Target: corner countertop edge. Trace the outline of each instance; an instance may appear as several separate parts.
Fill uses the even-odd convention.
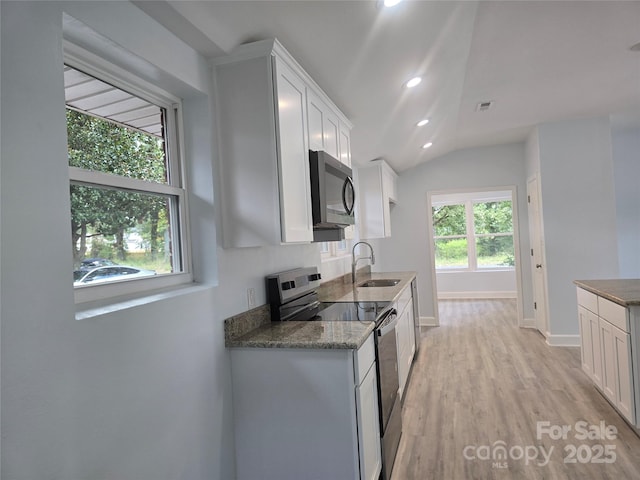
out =
[[[600,279],[598,280],[574,280],[574,284],[579,287],[592,293],[625,307],[640,306],[640,279]]]

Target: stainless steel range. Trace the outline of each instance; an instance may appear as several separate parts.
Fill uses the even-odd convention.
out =
[[[396,311],[390,302],[320,302],[317,291],[322,279],[315,266],[291,270],[267,276],[267,295],[271,308],[271,321],[348,321],[375,322],[376,367],[378,390],[378,400],[383,462],[382,479],[389,479],[391,474],[402,431],[401,404],[399,396],[398,365],[395,328],[397,322]]]

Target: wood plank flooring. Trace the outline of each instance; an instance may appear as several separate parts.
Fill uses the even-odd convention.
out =
[[[580,366],[580,352],[578,348],[549,347],[537,331],[515,327],[516,300],[454,300],[440,302],[440,327],[423,329],[419,351],[405,395],[403,411],[403,433],[391,480],[536,479],[640,479],[640,439],[592,385]],[[575,426],[580,421],[599,426],[601,421],[618,429],[615,439],[579,439]],[[537,434],[538,422],[549,422],[550,427],[568,425],[572,428],[563,440]],[[506,459],[491,457],[496,446],[506,446]],[[610,452],[616,453],[613,463],[595,463],[612,457]],[[611,445],[601,451],[596,445]],[[573,458],[577,463],[565,463]],[[544,455],[550,460],[545,464]]]

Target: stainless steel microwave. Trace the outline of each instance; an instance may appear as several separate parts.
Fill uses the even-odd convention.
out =
[[[314,232],[324,230],[337,231],[338,236],[344,228],[355,223],[354,210],[356,196],[351,169],[324,151],[309,151],[312,210]]]

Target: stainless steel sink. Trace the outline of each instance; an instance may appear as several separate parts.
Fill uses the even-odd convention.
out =
[[[359,284],[359,287],[389,287],[397,285],[401,280],[397,279],[372,279]]]

